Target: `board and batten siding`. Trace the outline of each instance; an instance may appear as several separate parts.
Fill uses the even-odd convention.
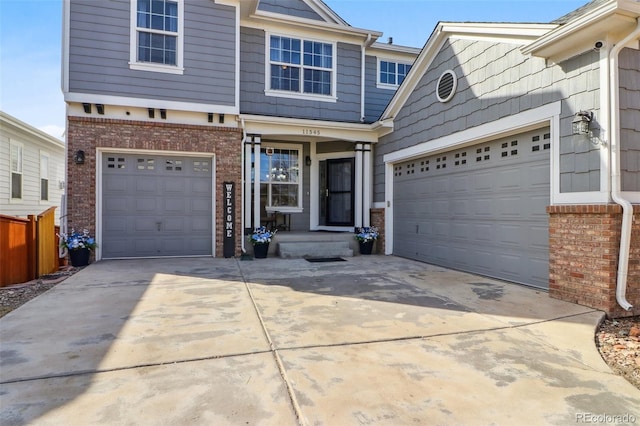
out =
[[[300,0],[261,0],[258,5],[258,9],[263,11],[275,13],[307,19],[323,21],[322,17],[319,15],[305,3]]]
[[[582,110],[592,110],[597,117],[599,113],[599,73],[597,52],[588,52],[557,65],[546,66],[545,59],[522,55],[519,45],[503,43],[457,39],[449,39],[444,44],[426,72],[394,120],[394,132],[382,138],[376,149],[374,185],[374,202],[384,201],[384,178],[383,155],[452,134],[554,102],[561,101],[560,134],[560,146],[561,192],[600,191],[600,163],[594,160],[598,155],[598,148],[588,143],[576,144],[571,132],[571,122],[576,112]],[[443,104],[437,100],[435,92],[438,79],[445,70],[454,70],[458,78],[458,88],[452,100]]]
[[[265,91],[265,34],[263,30],[242,27],[241,32],[240,97],[240,111],[244,114],[252,114],[345,122],[360,122],[360,57],[360,46],[343,43],[338,43],[334,58],[337,62],[337,99],[336,103],[274,96],[266,96]]]
[[[619,61],[620,113],[621,138],[620,145],[622,152],[620,157],[622,172],[622,191],[640,191],[640,51],[633,49],[625,48],[620,52]]]
[[[366,56],[365,65],[365,123],[372,123],[378,120],[396,91],[392,89],[382,88],[377,88],[378,58],[374,56]]]
[[[184,1],[184,75],[179,75],[130,69],[130,2],[121,0],[103,2],[87,1],[71,1],[70,8],[69,53],[69,92],[86,93],[125,97],[132,97],[227,106],[235,106],[235,8],[210,2]]]

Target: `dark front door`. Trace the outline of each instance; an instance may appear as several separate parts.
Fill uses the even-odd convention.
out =
[[[321,196],[321,210],[320,214],[321,224],[329,226],[354,226],[354,198],[353,194],[354,184],[354,158],[347,158],[345,159],[333,159],[322,161],[320,166]]]

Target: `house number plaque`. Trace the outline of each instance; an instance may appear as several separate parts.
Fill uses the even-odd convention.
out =
[[[226,258],[234,257],[235,253],[235,186],[234,182],[224,182],[223,185],[224,203],[223,212],[224,235],[223,240],[223,256]]]

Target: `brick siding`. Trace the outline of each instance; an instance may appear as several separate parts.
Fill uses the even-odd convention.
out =
[[[619,250],[622,218],[622,208],[618,205],[581,205],[551,206],[546,209],[550,216],[549,227],[549,245],[550,267],[549,288],[551,297],[603,310],[611,317],[631,316],[640,314],[640,206],[634,206],[634,218],[633,222],[626,299],[634,306],[631,312],[624,311],[616,302],[617,263]]]
[[[80,229],[86,228],[95,236],[96,224],[96,172],[97,148],[105,148],[189,152],[195,152],[215,155],[215,181],[216,185],[215,192],[216,203],[215,222],[216,240],[215,255],[221,258],[223,242],[223,215],[224,201],[222,184],[226,181],[236,182],[235,207],[236,254],[240,253],[242,235],[241,230],[241,132],[237,129],[206,126],[132,121],[82,117],[68,117],[67,141],[68,145],[67,158],[67,193],[68,227]],[[78,150],[83,150],[85,154],[85,164],[74,164],[73,155]]]
[[[370,221],[371,225],[376,227],[379,232],[379,237],[374,247],[374,253],[381,254],[385,254],[386,241],[385,232],[385,208],[371,208],[370,211]]]

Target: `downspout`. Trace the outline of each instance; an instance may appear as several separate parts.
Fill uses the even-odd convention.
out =
[[[633,206],[628,200],[624,199],[621,193],[620,140],[619,90],[618,55],[626,44],[640,36],[640,20],[637,19],[637,26],[635,30],[613,47],[609,53],[610,93],[609,99],[610,129],[611,175],[611,196],[614,202],[622,206],[623,210],[618,265],[616,291],[616,302],[624,309],[628,311],[634,307],[626,300],[626,289],[633,217]]]
[[[241,251],[243,255],[246,254],[245,241],[244,235],[245,229],[245,184],[247,172],[245,169],[245,146],[247,134],[246,133],[244,118],[241,118],[240,123],[241,123],[242,135],[243,135],[241,145],[241,162],[243,170],[241,182],[241,231],[242,235],[241,240]]]
[[[371,41],[373,35],[368,34],[366,39],[361,49],[361,122],[364,122],[365,118],[365,87],[366,81],[365,77],[366,67],[365,60],[366,62],[366,49]]]

